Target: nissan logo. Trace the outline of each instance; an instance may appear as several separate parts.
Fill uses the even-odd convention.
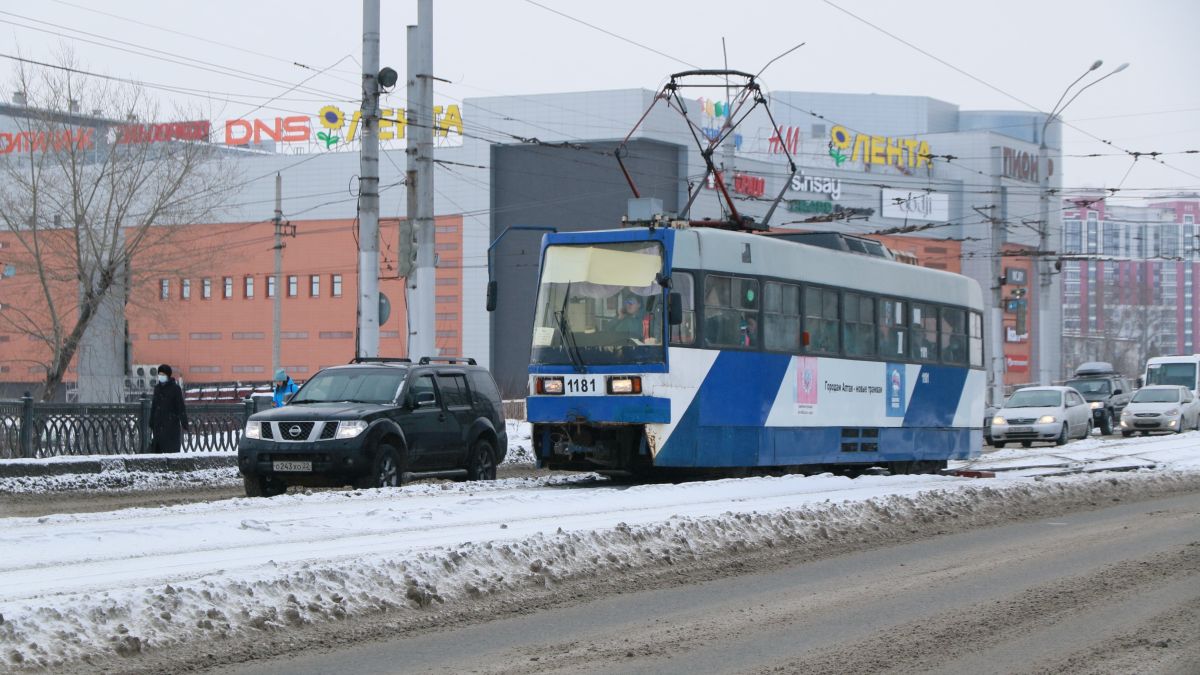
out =
[[[299,425],[295,425],[290,427],[288,431],[292,437],[299,437],[302,433],[302,429]]]

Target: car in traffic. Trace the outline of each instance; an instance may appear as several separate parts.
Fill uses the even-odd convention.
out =
[[[1155,385],[1142,388],[1136,393],[1122,415],[1120,425],[1122,436],[1127,437],[1139,432],[1146,436],[1153,432],[1181,433],[1187,430],[1200,430],[1200,402],[1188,387],[1176,385]]]
[[[1009,442],[1019,442],[1025,447],[1030,447],[1033,442],[1049,442],[1063,445],[1073,438],[1085,438],[1091,433],[1092,425],[1091,409],[1081,395],[1073,388],[1062,386],[1036,386],[1021,389],[1012,394],[992,419],[991,429],[992,445],[1001,449]]]
[[[1106,435],[1114,433],[1121,418],[1121,414],[1133,394],[1134,387],[1130,381],[1116,372],[1112,365],[1106,362],[1089,362],[1081,365],[1076,369],[1074,377],[1063,384],[1077,390],[1089,404],[1093,418],[1093,426]]]
[[[407,359],[362,358],[350,364],[323,369],[305,383],[283,406],[251,415],[239,443],[238,463],[247,496],[272,496],[284,493],[289,485],[328,487],[350,485],[361,488],[397,486],[413,478],[438,477],[495,480],[498,464],[504,461],[508,443],[501,399],[490,372],[470,358],[421,358],[416,364]]]

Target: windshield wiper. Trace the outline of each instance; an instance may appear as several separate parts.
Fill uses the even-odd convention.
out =
[[[570,329],[566,311],[570,295],[571,282],[568,281],[561,310],[555,312],[559,332],[566,350],[574,368],[578,372],[586,372],[586,368],[573,334]]]

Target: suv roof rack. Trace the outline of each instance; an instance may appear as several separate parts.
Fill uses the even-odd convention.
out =
[[[419,365],[426,365],[435,362],[442,362],[450,364],[464,364],[473,366],[477,364],[475,358],[465,357],[434,357],[424,356],[419,359]]]
[[[389,362],[412,363],[411,359],[404,357],[354,357],[349,363],[353,364],[362,363],[385,363]]]

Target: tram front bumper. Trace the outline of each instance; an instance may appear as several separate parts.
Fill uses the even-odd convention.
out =
[[[526,400],[527,418],[530,423],[583,424],[665,424],[671,421],[671,399],[648,396],[561,396],[529,396]]]

